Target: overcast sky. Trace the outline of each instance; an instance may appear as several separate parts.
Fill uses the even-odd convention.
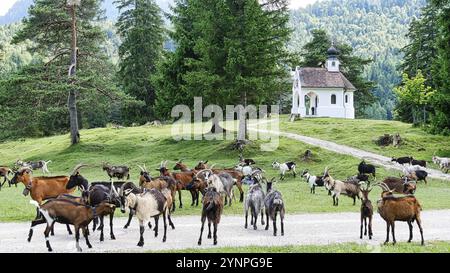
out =
[[[0,16],[4,15],[17,0],[0,0]],[[305,7],[307,5],[315,2],[318,0],[291,0],[291,8]]]

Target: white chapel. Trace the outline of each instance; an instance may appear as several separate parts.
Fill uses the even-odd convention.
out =
[[[329,117],[355,119],[354,100],[354,93],[356,89],[353,85],[339,70],[340,62],[338,58],[338,52],[334,46],[327,50],[328,57],[325,68],[302,67],[296,67],[293,78],[292,116],[309,117]]]

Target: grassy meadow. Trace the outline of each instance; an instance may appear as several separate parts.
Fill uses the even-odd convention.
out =
[[[30,160],[53,160],[48,166],[53,175],[69,175],[74,166],[79,163],[90,164],[80,172],[90,181],[107,181],[108,177],[101,169],[102,162],[107,161],[113,164],[125,164],[131,167],[131,180],[137,183],[139,170],[137,166],[145,163],[148,169],[155,176],[159,174],[156,170],[162,160],[169,160],[168,167],[173,168],[176,160],[183,158],[185,163],[192,167],[200,160],[207,160],[218,167],[230,167],[237,163],[238,152],[231,149],[232,141],[183,140],[178,142],[171,137],[171,126],[155,127],[144,126],[119,129],[109,128],[81,130],[82,141],[79,145],[69,146],[69,135],[64,135],[35,139],[25,139],[0,143],[0,165],[11,166],[17,159]],[[271,161],[276,160],[282,161],[293,160],[297,162],[299,172],[308,168],[312,174],[321,174],[326,166],[330,166],[332,176],[340,180],[356,174],[359,160],[350,156],[338,154],[286,138],[281,138],[279,148],[271,152],[260,151],[259,141],[252,142],[246,149],[244,157],[252,158],[266,171],[268,179],[279,174],[271,168]],[[323,188],[316,189],[316,195],[310,194],[306,182],[298,176],[294,178],[288,174],[285,181],[278,182],[276,186],[284,195],[288,213],[307,213],[359,211],[359,203],[352,207],[352,200],[342,196],[338,208],[332,206],[332,201]],[[4,187],[0,192],[0,221],[28,221],[34,218],[35,210],[28,202],[30,198],[22,195],[24,185],[20,184],[17,188]],[[417,195],[424,209],[443,209],[450,208],[450,183],[431,179],[429,185],[419,184]],[[200,215],[200,207],[190,207],[191,199],[189,192],[183,192],[184,208],[176,210],[175,215]],[[304,133],[303,129],[296,131],[305,122],[314,124],[312,119],[291,124],[282,122],[282,130]],[[226,215],[243,213],[242,203],[236,203],[224,210]],[[370,134],[354,134],[347,134],[361,143],[370,143]],[[315,154],[312,162],[301,162],[300,157],[307,148]],[[411,129],[410,135],[404,134],[408,139],[425,139],[420,130]],[[379,177],[398,176],[398,172],[379,169],[377,173]],[[448,138],[436,137],[441,140],[439,146],[433,141],[435,147],[443,147],[443,143],[448,142]],[[375,189],[371,194],[372,201],[379,198],[379,189]],[[429,142],[424,142],[428,152],[432,150]],[[323,137],[319,129],[316,130],[317,137]],[[341,134],[355,128],[342,129]],[[33,175],[37,176],[42,174],[38,169]],[[380,131],[373,131],[371,135],[378,135]],[[327,122],[323,119],[316,122]],[[346,121],[342,121],[347,126]]]

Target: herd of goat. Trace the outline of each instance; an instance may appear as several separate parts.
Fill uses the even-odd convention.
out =
[[[174,166],[174,171],[170,171],[167,166],[168,161],[162,161],[158,169],[159,177],[152,177],[145,165],[140,166],[139,186],[132,182],[113,182],[113,178],[130,180],[130,168],[126,166],[115,166],[105,163],[101,166],[109,177],[109,182],[90,182],[81,174],[82,168],[89,166],[82,164],[77,165],[69,176],[33,176],[33,170],[41,169],[44,174],[50,173],[47,165],[52,161],[27,162],[17,161],[14,169],[0,166],[0,175],[4,180],[0,187],[8,182],[9,186],[24,183],[23,195],[32,197],[30,203],[36,206],[36,218],[32,221],[27,240],[31,241],[34,228],[38,225],[45,224],[46,248],[52,251],[48,235],[53,235],[53,228],[55,223],[65,224],[69,234],[73,234],[70,225],[74,227],[77,251],[82,251],[79,245],[80,229],[88,247],[92,247],[89,241],[89,224],[93,222],[93,231],[100,230],[100,241],[104,241],[104,217],[109,216],[110,238],[115,239],[113,228],[113,220],[116,207],[130,216],[124,228],[128,228],[133,217],[138,218],[140,229],[139,246],[143,246],[145,226],[152,228],[151,218],[154,219],[154,236],[158,236],[158,220],[162,216],[164,227],[163,243],[167,237],[167,223],[175,230],[171,215],[176,209],[175,202],[178,191],[179,208],[183,207],[181,190],[190,191],[193,206],[198,206],[200,194],[202,195],[201,229],[198,244],[201,245],[204,225],[208,219],[208,237],[217,245],[217,229],[225,205],[231,206],[234,198],[234,186],[239,190],[239,201],[244,203],[245,227],[248,228],[248,214],[250,213],[250,224],[256,231],[259,214],[261,223],[267,231],[271,220],[273,224],[273,236],[277,235],[277,218],[279,214],[281,235],[284,235],[285,203],[281,192],[273,188],[275,178],[269,180],[264,176],[265,171],[255,166],[255,160],[241,158],[234,168],[217,168],[208,165],[208,161],[201,161],[191,170],[180,159]],[[415,220],[420,230],[422,245],[424,241],[420,215],[421,206],[415,196],[417,181],[427,182],[426,162],[408,157],[391,159],[404,167],[404,175],[400,177],[387,177],[381,182],[376,182],[376,167],[363,161],[358,165],[358,174],[343,181],[332,178],[327,167],[322,175],[315,176],[305,169],[300,175],[309,185],[311,194],[315,194],[316,187],[324,187],[332,197],[334,206],[338,206],[340,194],[352,198],[354,206],[357,199],[361,199],[361,215],[360,238],[367,234],[372,239],[372,219],[375,208],[369,198],[369,194],[376,185],[382,189],[381,198],[376,204],[379,215],[386,221],[387,227],[386,243],[389,242],[389,233],[392,232],[392,239],[395,245],[395,221],[407,222],[410,230],[409,243],[413,236],[412,231]],[[296,162],[281,163],[274,161],[272,167],[279,170],[282,181],[289,172],[296,178]],[[449,159],[434,156],[432,161],[444,169],[449,169]],[[244,199],[243,184],[249,184],[248,191]],[[80,190],[81,196],[73,196],[76,189]],[[394,197],[394,193],[402,195]]]

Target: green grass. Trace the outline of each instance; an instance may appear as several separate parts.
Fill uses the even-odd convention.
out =
[[[284,131],[331,141],[341,144],[384,155],[390,157],[413,156],[414,158],[426,160],[430,163],[430,167],[437,168],[437,166],[433,164],[431,159],[434,153],[441,156],[450,156],[450,137],[434,135],[430,135],[420,128],[414,127],[410,124],[394,121],[362,120],[356,120],[329,118],[313,118],[303,119],[292,123],[288,121],[288,116],[281,116],[280,129]],[[379,147],[372,141],[385,134],[393,134],[399,133],[404,141],[404,145],[398,148],[392,146],[384,147]]]
[[[36,139],[30,139],[0,143],[0,165],[12,165],[17,159],[30,160],[53,160],[48,166],[53,175],[68,175],[76,164],[81,163],[91,164],[89,168],[82,169],[82,174],[90,181],[106,181],[107,177],[100,167],[103,160],[115,164],[128,164],[131,168],[131,179],[137,183],[138,177],[137,164],[145,164],[155,177],[158,173],[156,169],[162,160],[169,160],[168,167],[172,168],[176,160],[182,158],[189,166],[193,166],[200,160],[207,160],[217,166],[232,167],[238,159],[238,152],[229,149],[232,141],[175,141],[170,136],[171,130],[170,126],[158,127],[147,127],[143,126],[123,129],[104,128],[81,131],[82,142],[74,147],[69,145],[69,136],[65,135]],[[350,156],[338,154],[282,137],[278,150],[270,152],[260,151],[259,142],[254,142],[247,148],[244,156],[254,158],[260,167],[266,170],[268,177],[278,176],[277,171],[273,170],[270,165],[273,160],[295,160],[298,164],[298,172],[307,168],[314,174],[321,174],[326,166],[332,166],[331,175],[338,179],[343,179],[356,173],[359,160]],[[283,193],[288,213],[307,213],[359,211],[359,203],[353,207],[351,199],[342,196],[339,207],[333,207],[331,198],[320,188],[316,190],[317,195],[311,195],[305,180],[288,175],[286,181],[277,183],[276,187]],[[30,197],[25,197],[21,194],[25,185],[21,184],[16,188],[3,188],[0,192],[0,221],[28,221],[34,218],[35,210],[28,202]],[[450,209],[450,183],[431,179],[428,185],[419,184],[417,195],[424,209]],[[199,215],[200,207],[194,208],[190,206],[190,193],[183,191],[184,208],[176,210],[175,215]],[[300,161],[299,156],[308,148],[315,154],[315,161],[306,163]],[[225,215],[242,213],[242,203],[237,203],[225,208]],[[398,172],[389,172],[379,168],[379,178],[389,175],[398,176]],[[379,198],[379,189],[375,189],[371,195],[372,201]],[[41,175],[40,171],[35,171],[35,175]]]
[[[450,242],[442,241],[433,241],[431,242],[426,242],[425,246],[422,246],[418,243],[397,243],[395,246],[391,245],[373,245],[352,243],[323,245],[299,245],[283,246],[267,247],[259,246],[237,247],[198,248],[194,248],[170,251],[167,253],[450,253]]]

